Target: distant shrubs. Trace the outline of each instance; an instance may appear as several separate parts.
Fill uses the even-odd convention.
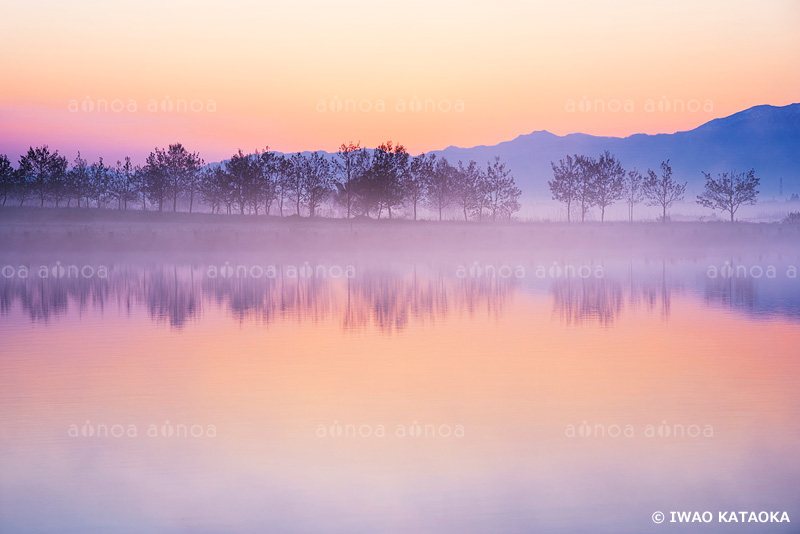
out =
[[[783,223],[792,224],[800,224],[800,212],[791,212],[786,215],[782,221]]]

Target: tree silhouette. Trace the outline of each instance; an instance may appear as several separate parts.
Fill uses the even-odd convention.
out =
[[[519,201],[521,195],[521,191],[516,185],[510,170],[506,168],[505,164],[501,162],[499,157],[495,157],[494,161],[488,163],[487,167],[484,190],[486,197],[486,202],[493,221],[496,221],[499,215],[510,220],[514,213],[521,208]]]
[[[454,182],[453,195],[457,203],[461,208],[465,221],[469,221],[469,214],[474,212],[482,207],[482,198],[486,189],[485,184],[485,177],[481,169],[475,161],[471,161],[465,166],[462,161],[459,161],[454,176]]]
[[[0,154],[0,198],[2,201],[2,206],[5,206],[8,197],[12,195],[16,184],[15,179],[16,173],[6,154]]]
[[[445,158],[440,158],[435,161],[432,175],[427,190],[428,194],[427,199],[428,206],[438,213],[438,220],[442,222],[443,216],[443,210],[449,206],[453,199],[453,188],[455,169],[448,162]]]
[[[373,150],[371,168],[371,177],[377,200],[377,215],[379,219],[384,208],[387,210],[389,218],[392,219],[392,210],[403,205],[404,196],[402,184],[408,169],[409,155],[404,146],[400,144],[395,144],[391,141],[386,141]]]
[[[179,143],[152,149],[142,166],[136,166],[128,156],[109,166],[101,156],[91,164],[78,152],[70,167],[65,158],[45,146],[32,148],[20,158],[19,169],[15,170],[8,158],[0,159],[0,205],[5,205],[9,198],[16,198],[22,207],[34,195],[40,208],[50,204],[57,207],[65,200],[68,207],[90,208],[127,210],[130,204],[143,211],[153,208],[162,213],[171,199],[173,213],[186,206],[190,214],[199,208],[213,213],[266,214],[284,215],[285,202],[292,202],[297,215],[319,216],[323,206],[340,207],[345,218],[360,215],[395,218],[398,209],[405,209],[403,215],[418,220],[420,206],[429,207],[441,221],[447,209],[457,202],[465,219],[482,220],[486,213],[494,220],[511,217],[519,208],[520,192],[509,169],[497,158],[484,169],[473,161],[453,167],[446,159],[424,154],[412,158],[403,145],[388,141],[369,151],[358,143],[343,144],[334,158],[320,152],[287,156],[263,149],[247,155],[240,149],[226,161],[205,167],[202,159]]]
[[[672,170],[669,164],[669,159],[661,163],[661,174],[659,177],[652,169],[647,170],[648,175],[643,184],[643,193],[646,200],[647,204],[653,206],[657,205],[662,207],[662,222],[667,223],[667,211],[671,205],[675,202],[683,199],[686,186],[686,182],[681,184],[673,180],[672,175]]]
[[[634,168],[634,169],[628,172],[624,182],[624,198],[628,206],[629,222],[633,222],[633,215],[635,205],[641,202],[644,198],[642,187],[643,178],[640,172]]]
[[[625,191],[624,182],[625,176],[625,172],[620,163],[609,151],[605,151],[599,158],[595,165],[593,165],[594,174],[593,187],[593,203],[601,209],[601,223],[604,222],[604,215],[606,207],[622,199]]]
[[[428,155],[423,153],[416,157],[412,158],[407,176],[404,182],[404,194],[412,209],[413,220],[417,220],[417,215],[418,207],[425,199],[428,192],[428,187],[432,180],[435,169],[436,156],[432,154]]]
[[[27,153],[19,159],[18,171],[24,178],[24,182],[29,184],[40,201],[40,207],[44,207],[45,200],[52,197],[56,203],[63,198],[62,187],[68,164],[66,158],[59,155],[57,150],[51,153],[47,144],[36,148],[30,147]]]
[[[333,183],[336,188],[335,202],[345,210],[345,218],[350,218],[355,208],[359,192],[358,184],[369,163],[369,157],[365,149],[360,146],[360,142],[355,144],[351,140],[349,144],[342,143],[337,153],[338,160],[334,161],[332,170],[334,175]]]
[[[596,196],[595,193],[595,186],[594,182],[596,161],[590,157],[582,155],[576,155],[577,173],[576,199],[580,206],[581,212],[581,223],[585,222],[585,216],[588,211],[594,204]]]
[[[734,222],[736,213],[741,205],[751,205],[756,203],[756,198],[759,192],[758,187],[760,183],[760,178],[756,177],[753,169],[746,173],[720,173],[716,180],[710,173],[702,172],[706,179],[704,192],[697,196],[697,203],[703,206],[724,211],[730,213],[730,222]]]
[[[578,191],[580,176],[580,165],[578,159],[578,155],[573,156],[567,155],[565,159],[560,160],[558,165],[551,161],[554,178],[548,182],[552,195],[553,199],[566,204],[567,212],[567,221],[571,223],[571,204],[578,199]]]
[[[309,217],[316,217],[319,207],[332,192],[331,171],[329,161],[322,155],[318,152],[313,152],[309,157],[304,158],[303,171],[303,186],[305,194],[305,200],[309,213]]]

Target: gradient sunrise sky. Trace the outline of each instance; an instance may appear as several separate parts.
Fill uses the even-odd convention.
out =
[[[458,145],[492,144],[543,128],[559,135],[578,131],[612,136],[685,130],[758,104],[787,105],[800,99],[800,3],[794,0],[754,1],[572,1],[528,2],[519,0],[398,2],[297,0],[284,2],[247,1],[123,1],[5,0],[0,10],[0,150],[14,159],[30,145],[47,144],[72,158],[78,149],[91,159],[101,155],[112,161],[130,153],[138,163],[154,147],[178,141],[212,161],[267,145],[281,151],[332,149],[351,139],[371,147],[388,138],[404,143],[412,153]],[[594,108],[599,100],[608,107],[604,112]],[[430,111],[413,111],[427,101]],[[175,110],[182,100],[189,109]]]

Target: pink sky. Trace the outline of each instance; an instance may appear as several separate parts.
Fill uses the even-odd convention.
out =
[[[0,9],[2,84],[0,91],[0,152],[15,158],[30,145],[47,144],[72,158],[78,149],[91,159],[101,155],[112,161],[130,153],[138,163],[153,147],[179,141],[212,162],[241,149],[248,151],[267,145],[278,151],[334,149],[342,142],[359,140],[369,147],[389,138],[402,142],[414,153],[456,145],[494,144],[542,128],[561,135],[577,131],[612,136],[685,130],[758,104],[784,105],[800,100],[800,4],[790,1],[748,1],[560,2],[540,3],[509,0],[490,2],[406,2],[401,5],[313,0],[269,4],[243,0],[219,3],[199,1],[82,2],[78,5],[51,0],[8,3]]]

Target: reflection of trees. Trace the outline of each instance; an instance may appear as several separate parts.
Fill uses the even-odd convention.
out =
[[[182,326],[187,320],[196,316],[200,305],[196,296],[194,271],[190,269],[180,272],[177,266],[160,266],[156,268],[150,268],[132,279],[142,279],[144,299],[149,315],[159,321],[168,320],[171,326]],[[120,286],[129,290],[131,284]]]
[[[554,304],[554,311],[566,325],[580,325],[586,323],[598,323],[604,326],[610,326],[622,309],[623,299],[623,292],[621,282],[604,278],[590,278],[556,278],[551,285],[551,292]]]
[[[416,266],[411,269],[365,269],[354,278],[289,277],[279,268],[276,277],[207,277],[204,268],[172,265],[145,266],[119,265],[108,268],[108,278],[40,279],[36,277],[0,279],[0,310],[6,315],[16,302],[33,321],[47,321],[53,316],[67,313],[77,308],[81,312],[89,307],[102,309],[115,302],[119,310],[129,313],[142,306],[153,320],[179,327],[203,314],[204,304],[212,304],[230,313],[241,322],[249,320],[267,324],[278,318],[317,322],[328,317],[340,316],[342,327],[349,330],[373,325],[386,332],[404,329],[411,321],[432,322],[454,311],[465,311],[471,315],[485,309],[489,314],[498,314],[514,289],[513,281],[489,279],[460,280],[440,271],[419,273]]]
[[[707,302],[721,304],[728,307],[742,308],[746,310],[753,310],[756,306],[757,296],[756,285],[756,281],[751,278],[726,277],[710,278],[706,277],[704,296]]]
[[[173,326],[180,326],[197,313],[199,304],[194,291],[195,284],[192,270],[171,266],[149,267],[116,266],[108,269],[108,278],[96,276],[86,277],[41,278],[33,268],[28,278],[11,278],[0,281],[0,309],[6,314],[16,301],[33,321],[48,321],[51,317],[68,313],[70,306],[81,314],[90,307],[102,310],[115,300],[119,309],[130,313],[135,307],[144,305],[149,315],[157,321],[168,321]]]
[[[627,289],[629,306],[633,309],[644,308],[650,312],[660,308],[662,318],[667,319],[670,314],[673,292],[682,290],[682,284],[667,267],[667,260],[661,259],[660,268],[655,272],[643,269],[639,270],[634,267],[633,262],[629,263],[625,284]]]
[[[0,310],[3,314],[7,314],[14,302],[18,302],[23,311],[35,322],[47,322],[54,316],[66,313],[70,305],[77,309],[79,313],[85,311],[89,305],[102,308],[109,297],[109,287],[108,280],[96,278],[85,279],[81,278],[62,279],[58,278],[40,278],[34,268],[27,278],[13,278],[0,280]]]
[[[497,316],[506,308],[520,282],[516,278],[482,277],[457,278],[450,269],[419,263],[413,265],[364,267],[352,278],[290,277],[279,267],[275,278],[211,278],[204,267],[185,265],[116,265],[108,268],[108,278],[40,278],[36,269],[31,269],[28,278],[0,278],[0,313],[7,315],[13,307],[19,307],[33,322],[46,322],[55,316],[116,306],[119,311],[130,314],[139,308],[144,309],[152,320],[178,328],[201,317],[209,305],[227,312],[240,322],[251,321],[266,324],[279,320],[316,323],[331,318],[338,320],[343,330],[357,330],[374,327],[383,332],[401,331],[411,323],[429,324],[453,314]],[[659,260],[620,269],[617,276],[607,270],[603,278],[555,278],[548,283],[553,302],[553,313],[567,325],[597,324],[612,326],[623,310],[633,312],[642,309],[669,317],[673,294],[681,291],[687,275],[692,276],[703,292],[708,303],[717,303],[758,313],[777,313],[795,317],[800,316],[800,296],[777,281],[756,280],[751,278],[712,278],[683,274],[668,261]]]
[[[515,280],[491,277],[458,279],[447,271],[418,272],[422,269],[415,264],[411,269],[397,272],[375,271],[366,271],[356,279],[351,280],[348,286],[346,311],[344,315],[344,329],[354,329],[372,323],[384,331],[401,330],[406,327],[411,319],[421,323],[432,323],[454,311],[462,311],[471,316],[483,307],[492,316],[500,312],[515,288]]]
[[[205,278],[202,283],[202,291],[204,298],[214,301],[218,307],[229,310],[240,322],[251,320],[263,323],[270,323],[278,317],[290,316],[299,321],[308,320],[316,322],[328,315],[334,307],[332,292],[337,281],[323,278],[288,278],[279,270],[279,275],[274,278]]]
[[[569,325],[575,324],[596,323],[609,327],[627,305],[628,310],[635,311],[643,308],[649,312],[659,310],[663,319],[669,319],[673,292],[682,290],[682,283],[669,268],[666,260],[661,260],[657,270],[641,266],[635,268],[632,261],[627,267],[625,275],[617,278],[608,274],[603,278],[588,277],[558,278],[551,283],[551,292],[554,302],[554,313],[558,314],[562,321]]]

